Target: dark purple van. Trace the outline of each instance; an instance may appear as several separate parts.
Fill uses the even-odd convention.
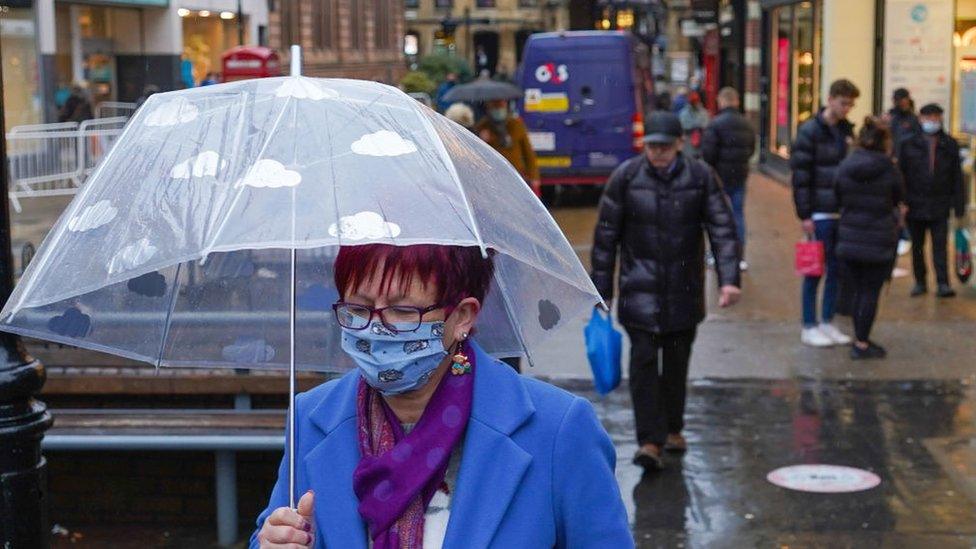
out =
[[[614,168],[640,151],[642,146],[644,109],[652,89],[650,59],[646,46],[628,33],[620,31],[571,31],[533,34],[527,40],[519,73],[519,82],[525,93],[518,106],[538,157],[543,185],[580,184],[603,184]]]

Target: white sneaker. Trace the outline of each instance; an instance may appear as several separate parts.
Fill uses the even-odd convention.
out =
[[[804,344],[815,347],[829,347],[834,345],[834,341],[823,333],[816,327],[812,327],[810,328],[804,328],[801,333],[801,342]]]
[[[837,328],[833,325],[828,323],[821,323],[818,328],[821,333],[838,345],[846,345],[851,343],[852,339],[848,336],[844,334]]]
[[[910,240],[899,240],[897,247],[897,255],[902,256],[910,252],[912,247],[912,244]]]
[[[739,264],[740,272],[744,272],[749,270],[749,265],[745,260],[741,260]]]

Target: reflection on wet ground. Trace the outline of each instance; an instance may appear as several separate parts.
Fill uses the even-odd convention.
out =
[[[701,380],[693,383],[688,402],[686,435],[691,448],[685,456],[668,455],[666,471],[645,475],[629,461],[636,448],[629,397],[623,387],[602,400],[581,385],[568,387],[592,399],[618,450],[617,477],[632,520],[634,535],[640,547],[901,547],[976,547],[976,504],[965,496],[972,478],[951,478],[928,449],[929,442],[947,439],[967,441],[976,434],[976,388],[967,383],[941,381],[899,382],[791,380],[785,381]],[[812,463],[843,465],[870,470],[882,478],[881,486],[861,493],[821,494],[790,491],[770,484],[765,476],[776,467]]]

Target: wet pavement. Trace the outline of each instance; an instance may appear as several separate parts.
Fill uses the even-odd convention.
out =
[[[565,386],[592,399],[618,450],[617,478],[633,524],[634,535],[640,547],[918,547],[976,548],[976,500],[968,499],[962,484],[951,476],[939,461],[951,456],[930,451],[950,441],[967,441],[976,433],[976,388],[967,382],[939,381],[911,381],[731,380],[694,381],[689,394],[685,433],[690,445],[686,455],[667,455],[665,471],[645,474],[629,462],[636,448],[629,397],[622,389],[601,400],[580,383]],[[870,471],[882,478],[879,487],[848,494],[805,493],[777,487],[766,480],[767,473],[784,466],[815,463],[850,466]]]

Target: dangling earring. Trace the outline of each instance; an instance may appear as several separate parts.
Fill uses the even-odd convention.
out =
[[[463,341],[467,339],[468,335],[467,333],[462,333],[461,338],[455,345],[454,353],[452,357],[451,373],[454,375],[461,375],[470,373],[471,369],[471,365],[468,356],[463,353],[462,348]]]

